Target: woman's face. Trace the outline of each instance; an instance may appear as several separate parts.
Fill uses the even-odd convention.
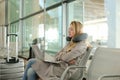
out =
[[[75,30],[71,24],[68,31],[69,35],[69,37],[73,37],[75,34]]]

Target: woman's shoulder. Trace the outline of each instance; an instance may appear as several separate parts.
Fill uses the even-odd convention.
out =
[[[86,40],[83,40],[76,43],[77,44],[86,44],[87,43]]]
[[[76,47],[80,47],[78,48],[83,47],[87,47],[87,44],[85,40],[83,40],[81,41],[76,43]]]

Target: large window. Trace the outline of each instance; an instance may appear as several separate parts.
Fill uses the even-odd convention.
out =
[[[108,34],[108,26],[106,20],[105,19],[101,20],[103,19],[99,20],[101,21],[97,20],[89,22],[86,22],[84,26],[84,32],[87,32],[89,34],[88,41],[91,42],[92,45],[96,47],[99,46],[107,46]],[[99,22],[96,22],[97,21]]]
[[[36,15],[24,20],[23,21],[23,36],[22,34],[23,38],[23,50],[26,50],[27,48],[27,51],[33,42],[33,40],[38,39],[42,39],[44,36],[44,28],[43,17],[44,17],[43,13]]]
[[[20,10],[19,9],[20,4],[20,0],[8,0],[8,23],[12,22],[19,19]]]
[[[92,46],[105,46],[107,45],[108,29],[107,21],[105,15],[104,11],[104,7],[103,3],[98,2],[100,1],[92,2],[78,0],[76,1],[74,1],[68,4],[68,13],[69,11],[68,20],[69,25],[71,21],[76,20],[81,22],[82,24],[83,22],[84,28],[84,32],[88,33],[89,34],[88,41],[94,45]],[[104,32],[103,30],[104,28]]]
[[[52,5],[62,1],[63,0],[45,0],[45,8],[46,7],[48,7]],[[41,2],[42,0],[39,1]],[[43,1],[44,1],[44,0],[43,0]]]
[[[5,6],[5,2],[4,1],[0,1],[0,25],[4,25],[5,23],[5,7],[2,6]]]
[[[5,45],[5,39],[4,41],[5,37],[5,33],[4,35],[5,31],[4,33],[5,29],[4,27],[5,21],[5,7],[2,6],[5,6],[5,2],[4,1],[0,1],[0,37],[1,35],[0,40],[0,47],[4,47]]]
[[[61,38],[62,40],[62,7],[60,7],[62,6],[58,7],[54,9],[50,10],[46,12],[45,25],[45,45],[46,43],[45,47],[47,47],[45,49],[50,51],[54,51],[57,52],[60,48],[61,50],[62,45],[61,41],[62,42]]]
[[[48,52],[56,53],[57,52],[66,44],[66,41],[62,39],[65,39],[67,31],[66,30],[68,27],[71,21],[76,20],[81,22],[84,26],[84,32],[88,33],[89,35],[89,41],[92,42],[101,40],[106,43],[108,34],[107,33],[108,29],[105,18],[104,11],[104,6],[101,4],[95,3],[100,1],[93,2],[92,0],[90,2],[85,0],[44,0],[23,0],[23,5],[22,2],[21,4],[22,0],[8,0],[8,23],[10,23],[9,32],[16,32],[20,33],[19,38],[20,43],[19,41],[20,46],[19,46],[22,52],[22,56],[24,55],[28,55],[29,52],[28,52],[31,45],[36,39],[38,44],[40,43],[40,48]],[[102,33],[101,34],[102,29],[103,28],[106,30]],[[19,15],[22,14],[24,15]],[[18,17],[20,16],[21,18]],[[103,19],[102,21],[100,20]],[[21,5],[21,9],[20,7]],[[41,45],[42,43],[42,47]]]
[[[82,22],[83,22],[83,8],[84,6],[82,2],[75,1],[68,4],[68,14],[69,12],[68,17],[68,23],[70,24],[71,21],[76,20]]]
[[[22,15],[26,16],[30,14],[34,13],[40,10],[44,9],[44,0],[24,0],[24,9],[23,13],[25,13]]]

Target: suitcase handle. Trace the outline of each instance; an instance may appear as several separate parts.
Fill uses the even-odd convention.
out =
[[[7,47],[8,50],[7,51],[7,57],[6,62],[9,63],[15,63],[19,61],[18,56],[18,34],[14,33],[10,33],[8,34],[7,35],[7,40],[8,38],[7,43],[8,41],[7,45],[8,49]],[[15,51],[16,55],[17,56],[13,57],[10,58],[9,46],[10,42],[10,36],[14,36],[16,39],[16,53]]]
[[[12,36],[10,35],[18,36],[18,34],[14,33],[11,33],[7,34],[7,36]]]

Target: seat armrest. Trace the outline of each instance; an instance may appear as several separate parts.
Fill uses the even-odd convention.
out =
[[[110,75],[103,75],[98,78],[98,80],[102,80],[104,78],[111,78],[116,77],[120,77],[120,73],[119,75],[112,74],[108,74]]]
[[[69,69],[80,68],[87,68],[83,66],[68,66],[63,73],[60,79],[60,80],[64,80],[65,77]]]

